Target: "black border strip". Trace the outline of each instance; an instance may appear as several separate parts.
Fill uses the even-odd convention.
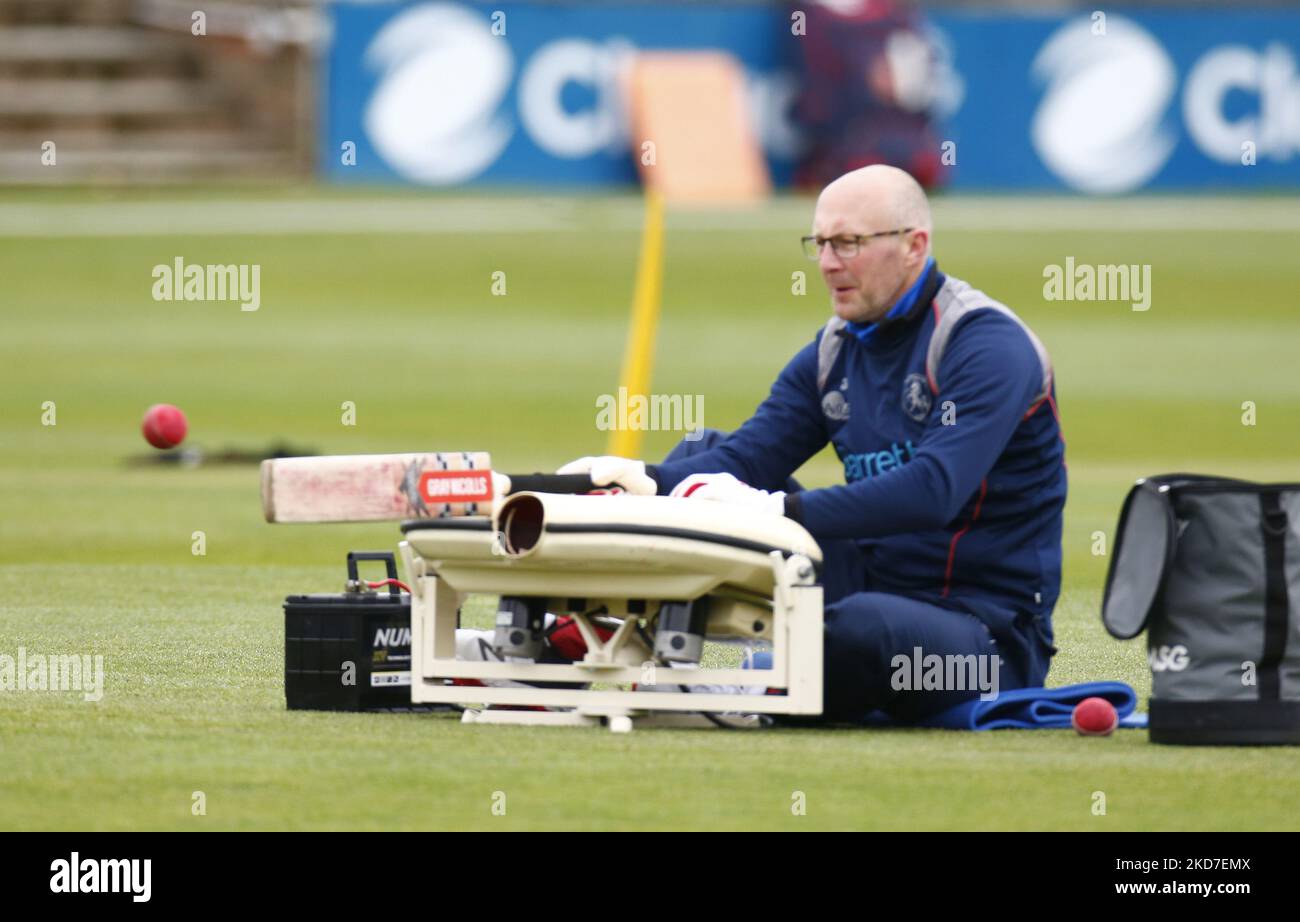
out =
[[[432,529],[459,530],[468,531],[491,531],[491,520],[485,516],[464,516],[462,517],[451,517],[408,520],[401,523],[400,528],[403,534],[413,530]]]
[[[1152,743],[1194,745],[1300,745],[1300,700],[1263,701],[1249,700],[1174,700],[1152,697],[1149,702],[1149,738]]]

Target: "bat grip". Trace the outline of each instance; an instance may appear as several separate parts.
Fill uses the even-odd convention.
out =
[[[589,474],[556,474],[535,473],[531,474],[509,474],[511,485],[510,493],[529,492],[540,492],[562,494],[584,494],[598,488],[592,482]]]

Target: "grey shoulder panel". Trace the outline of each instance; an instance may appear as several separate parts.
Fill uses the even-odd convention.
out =
[[[838,332],[845,328],[847,322],[837,316],[832,316],[824,328],[818,346],[817,388],[819,394],[824,391],[833,366],[843,344]]]
[[[938,317],[926,352],[926,375],[933,393],[939,393],[938,369],[944,353],[958,322],[973,311],[991,309],[1010,317],[1027,335],[1038,357],[1042,373],[1042,383],[1037,399],[1041,399],[1050,393],[1053,373],[1049,354],[1043,344],[1028,326],[1009,308],[966,283],[949,276],[935,297]]]

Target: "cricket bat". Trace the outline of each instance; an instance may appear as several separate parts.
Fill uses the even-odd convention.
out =
[[[487,452],[435,452],[419,453],[299,457],[266,459],[261,463],[261,497],[266,521],[274,523],[311,523],[385,521],[462,516],[491,516],[494,496],[516,492],[587,493],[597,489],[586,474],[571,475],[543,474],[505,475],[492,472],[490,456]]]

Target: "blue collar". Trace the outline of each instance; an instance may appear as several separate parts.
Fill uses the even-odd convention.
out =
[[[919,277],[888,312],[883,320],[864,325],[851,322],[846,323],[846,329],[864,343],[868,343],[883,322],[893,320],[906,315],[914,306],[935,264],[934,257],[929,257],[925,266]]]

